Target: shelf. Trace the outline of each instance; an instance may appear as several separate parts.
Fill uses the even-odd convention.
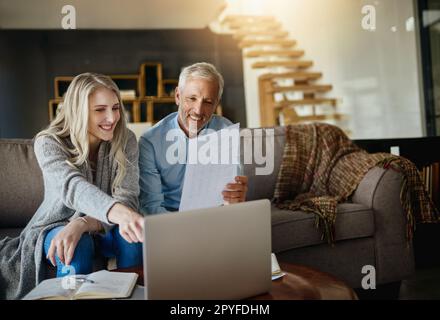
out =
[[[59,99],[63,97],[63,96],[67,90],[70,83],[73,79],[75,77],[67,76],[56,76],[54,80],[54,87],[55,99]]]
[[[130,99],[128,100],[123,100],[124,110],[126,112],[127,116],[127,122],[140,122],[141,120],[140,104],[140,100],[136,99]]]
[[[122,91],[127,90],[134,91],[135,94],[133,98],[140,96],[141,84],[140,75],[128,75],[122,74],[124,75],[111,75],[109,76],[115,83],[121,92]],[[62,99],[68,88],[71,82],[75,78],[72,76],[56,76],[54,82],[54,91],[56,99]]]
[[[145,62],[140,65],[139,74],[122,74],[109,76],[117,85],[121,93],[121,97],[128,122],[133,123],[148,122],[153,124],[160,120],[171,113],[177,111],[178,107],[175,102],[175,89],[178,84],[178,79],[163,79],[162,72],[162,63],[158,62]],[[48,108],[49,120],[52,121],[55,117],[57,108],[62,101],[65,93],[74,77],[72,76],[57,76],[54,80],[54,92],[55,98],[49,100]],[[222,114],[222,109],[220,105],[216,112],[218,114]]]
[[[121,98],[122,96],[123,91],[134,91],[135,95],[131,98],[123,98],[129,100],[136,99],[136,97],[140,97],[141,87],[141,83],[140,76],[138,75],[110,75],[110,77],[115,83],[118,87],[121,93]]]
[[[141,121],[147,121],[145,122],[155,123],[169,114],[173,112],[177,111],[178,107],[175,102],[175,97],[144,97],[141,102]]]
[[[63,99],[57,98],[53,99],[50,99],[48,105],[49,122],[50,121],[51,121],[55,118],[59,104],[60,102],[61,104],[62,100]]]
[[[140,69],[141,86],[140,95],[142,97],[160,97],[163,95],[162,88],[162,63],[158,62],[146,62],[141,64]]]
[[[162,82],[162,95],[165,97],[174,97],[175,91],[175,89],[178,85],[178,80],[176,79],[164,79]]]

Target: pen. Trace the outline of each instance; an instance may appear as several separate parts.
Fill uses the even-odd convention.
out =
[[[82,282],[95,283],[95,281],[88,279],[82,278],[78,278],[80,279],[76,279],[77,281]]]
[[[81,282],[95,283],[96,282],[90,279],[88,279],[85,277],[80,277],[76,276],[75,279],[76,281]]]

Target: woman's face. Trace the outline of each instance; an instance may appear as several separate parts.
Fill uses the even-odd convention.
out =
[[[112,90],[102,87],[95,90],[89,97],[89,112],[88,123],[89,143],[98,143],[102,141],[110,141],[113,137],[114,130],[120,118],[120,105],[116,94]]]

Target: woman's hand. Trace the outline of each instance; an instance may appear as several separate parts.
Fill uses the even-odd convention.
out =
[[[108,214],[108,220],[111,222],[119,225],[119,231],[121,235],[126,241],[130,243],[137,242],[143,242],[143,237],[144,221],[143,216],[134,211],[127,207],[117,202],[110,210]]]
[[[48,252],[47,257],[51,262],[53,266],[56,266],[56,254],[60,260],[64,265],[70,265],[71,262],[74,255],[75,249],[83,233],[88,231],[88,227],[87,222],[81,219],[76,219],[71,221],[52,239]]]

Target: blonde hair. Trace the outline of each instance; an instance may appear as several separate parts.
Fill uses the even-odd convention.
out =
[[[89,106],[89,96],[99,88],[106,88],[112,91],[116,94],[120,107],[120,119],[115,128],[113,138],[111,141],[110,156],[113,156],[117,164],[117,173],[112,185],[112,191],[121,185],[124,176],[126,172],[126,160],[124,149],[127,143],[127,133],[126,116],[118,87],[109,76],[93,73],[83,73],[75,77],[69,85],[59,112],[47,128],[37,134],[36,138],[42,136],[50,136],[57,140],[64,148],[65,151],[70,154],[70,158],[67,160],[68,164],[77,168],[85,163],[89,166],[89,139],[88,128]],[[74,147],[70,148],[63,143],[61,139],[69,137]]]

